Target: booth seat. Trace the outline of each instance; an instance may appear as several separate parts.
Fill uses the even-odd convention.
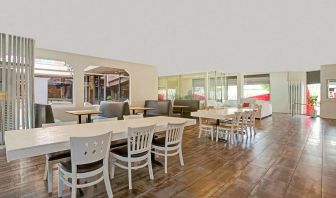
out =
[[[182,117],[191,118],[191,112],[194,112],[199,110],[200,108],[200,100],[174,100],[174,105],[188,106],[188,107],[183,109],[183,113]],[[180,111],[181,110],[178,109],[174,110],[174,113],[180,113]]]
[[[173,116],[173,106],[171,101],[169,100],[160,101],[154,100],[146,100],[145,103],[145,107],[152,108],[154,109],[150,110],[147,110],[145,114],[146,117],[157,116]]]

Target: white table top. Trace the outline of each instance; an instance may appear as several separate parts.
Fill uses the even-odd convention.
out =
[[[139,127],[147,125],[156,124],[156,132],[165,130],[167,126],[168,122],[174,123],[187,121],[187,126],[195,125],[197,120],[193,119],[180,118],[172,117],[159,116],[157,117],[153,117],[138,119],[111,121],[92,123],[69,125],[49,127],[47,128],[38,128],[22,130],[6,131],[5,136],[7,161],[31,157],[70,149],[69,141],[70,137],[93,136],[106,133],[112,130],[112,140],[118,140],[126,138],[126,132],[128,127]]]
[[[229,108],[215,109],[203,110],[199,110],[196,112],[191,112],[191,116],[196,117],[212,119],[217,119],[222,120],[227,119],[233,117],[235,112],[239,112],[250,111],[254,109],[246,108],[239,108],[231,107]]]

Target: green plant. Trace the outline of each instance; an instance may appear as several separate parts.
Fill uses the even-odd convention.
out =
[[[111,101],[112,100],[112,96],[107,96],[106,99],[107,101]]]
[[[315,107],[316,105],[317,107],[317,101],[318,97],[316,96],[310,96],[309,99],[309,103],[310,105]]]

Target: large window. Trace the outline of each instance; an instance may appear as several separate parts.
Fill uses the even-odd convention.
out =
[[[129,100],[129,74],[125,70],[121,69],[106,67],[93,66],[89,66],[89,67],[85,69],[84,86],[84,101],[87,103],[94,104],[94,105],[98,104],[102,101],[125,101]]]
[[[227,76],[226,78],[227,92],[226,90],[227,95],[226,99],[229,100],[237,100],[237,76]]]
[[[255,98],[258,100],[262,100],[269,101],[270,99],[270,81],[269,74],[261,74],[259,75],[245,75],[244,78],[244,98]]]
[[[35,76],[34,82],[35,94],[35,103],[48,104],[73,104],[73,69],[67,64],[63,61],[52,60],[42,59],[35,59],[35,68],[34,72]]]

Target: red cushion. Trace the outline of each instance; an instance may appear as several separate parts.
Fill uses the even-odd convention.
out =
[[[243,105],[241,106],[245,107],[249,107],[249,103],[243,103]]]

